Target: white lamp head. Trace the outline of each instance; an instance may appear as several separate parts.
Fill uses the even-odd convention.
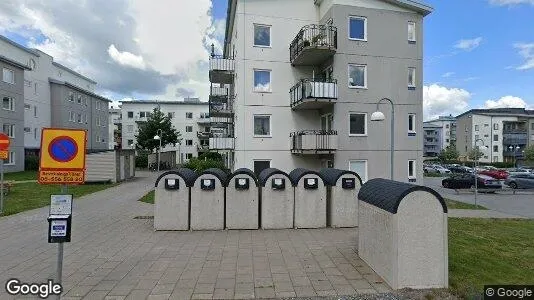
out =
[[[156,140],[160,140],[160,136],[158,135],[156,135],[156,137],[155,135],[153,139]]]
[[[375,111],[377,112],[373,112],[371,116],[371,121],[381,121],[385,120],[385,116],[384,113],[383,113],[379,111]]]

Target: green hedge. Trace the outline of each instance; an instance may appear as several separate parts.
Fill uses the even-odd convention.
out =
[[[136,168],[148,168],[148,152],[140,151],[138,151],[138,153],[135,159],[135,162]]]
[[[229,169],[227,169],[223,161],[219,161],[215,160],[207,159],[191,158],[188,162],[183,165],[184,168],[188,168],[195,171],[195,172],[200,173],[210,168],[217,168],[222,170],[226,172],[226,173],[230,173]]]
[[[25,171],[38,171],[39,167],[39,156],[34,155],[30,155],[25,157],[25,167],[24,165]]]

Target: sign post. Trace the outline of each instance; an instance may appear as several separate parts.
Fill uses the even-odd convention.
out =
[[[3,212],[4,184],[4,160],[9,158],[9,150],[10,140],[9,136],[3,133],[0,133],[0,214],[4,213]]]

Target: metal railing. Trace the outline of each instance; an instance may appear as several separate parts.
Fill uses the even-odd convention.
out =
[[[200,139],[205,139],[209,138],[211,133],[209,132],[207,132],[197,131],[197,137]]]
[[[221,71],[234,71],[235,69],[235,61],[233,57],[225,57],[221,55],[211,55],[209,61],[210,70],[212,71],[216,70]]]
[[[211,91],[210,95],[216,97],[227,97],[229,94],[229,89],[226,87],[211,87]]]
[[[210,100],[209,107],[210,115],[215,115],[218,113],[232,113],[234,108],[233,105],[233,99],[228,99],[228,101],[224,102],[211,102]]]
[[[311,24],[303,27],[298,33],[290,45],[290,60],[292,61],[305,49],[309,47],[319,47],[331,49],[337,49],[337,27],[330,25],[325,25]]]
[[[338,91],[337,80],[333,79],[326,80],[324,79],[301,79],[300,81],[290,88],[290,92],[291,106],[293,106],[304,100],[309,98],[316,99],[338,99]]]
[[[337,131],[333,130],[304,130],[300,131],[290,133],[291,143],[291,151],[333,151],[337,150]]]
[[[234,137],[226,136],[228,137],[211,137],[209,140],[209,149],[218,150],[233,150],[235,146],[235,141]]]
[[[527,133],[527,128],[520,128],[510,129],[504,128],[503,130],[503,134],[512,134]]]

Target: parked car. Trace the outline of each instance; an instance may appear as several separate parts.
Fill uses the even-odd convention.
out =
[[[451,166],[448,168],[451,172],[452,173],[461,173],[459,174],[467,173],[471,173],[474,171],[471,168],[463,166],[455,165],[456,166]]]
[[[510,175],[527,174],[531,174],[530,170],[522,168],[510,168],[512,169],[508,169],[507,171],[509,174]]]
[[[475,184],[475,174],[462,174],[460,175],[454,175],[442,180],[442,186],[445,188],[457,189],[461,189],[474,188]],[[502,186],[500,182],[489,176],[483,175],[477,175],[477,188],[482,189],[502,189]]]
[[[424,172],[425,173],[438,173],[438,171],[433,168],[433,167],[429,165],[425,165],[423,166]]]
[[[509,174],[508,173],[508,172],[504,170],[489,168],[491,169],[487,169],[479,171],[478,170],[478,174],[484,175],[492,177],[496,179],[503,180],[507,178]]]
[[[439,165],[432,165],[431,167],[439,173],[442,174],[450,174],[451,172],[451,171]]]
[[[526,174],[511,174],[504,182],[504,184],[514,189],[534,189],[534,174],[528,173],[524,173]]]

